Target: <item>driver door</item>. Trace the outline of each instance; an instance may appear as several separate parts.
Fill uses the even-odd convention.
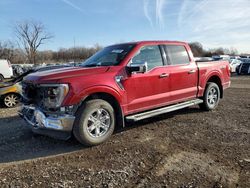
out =
[[[126,92],[127,100],[127,108],[128,114],[130,114],[142,111],[149,109],[156,108],[162,105],[168,101],[169,95],[169,82],[168,75],[167,66],[164,66],[160,48],[158,45],[152,45],[150,46],[146,46],[142,47],[139,51],[131,60],[129,64],[145,62],[147,63],[147,71],[144,73],[133,73],[127,77],[124,81],[124,88]]]

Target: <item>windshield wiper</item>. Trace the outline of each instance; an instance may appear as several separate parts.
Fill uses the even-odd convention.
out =
[[[102,65],[99,64],[89,64],[85,65],[81,65],[84,67],[97,67]]]
[[[99,62],[101,63],[97,63],[82,65],[84,67],[93,67],[106,66],[111,66],[116,64],[112,62]]]

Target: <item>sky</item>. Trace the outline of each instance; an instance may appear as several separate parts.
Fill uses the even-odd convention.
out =
[[[241,53],[250,53],[250,0],[0,0],[0,41],[12,40],[16,40],[13,27],[16,23],[28,20],[32,20],[43,23],[49,33],[55,37],[39,48],[42,50],[57,50],[60,48],[67,48],[75,46],[92,46],[98,43],[99,45],[104,46],[116,43],[144,40],[174,40],[190,42],[198,41],[202,43],[205,48],[214,48],[218,47],[235,48]]]

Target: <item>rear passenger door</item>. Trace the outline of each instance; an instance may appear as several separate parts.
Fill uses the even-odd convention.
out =
[[[171,103],[184,101],[190,99],[196,98],[197,91],[198,75],[198,70],[197,66],[195,62],[191,62],[191,59],[188,54],[187,50],[184,45],[164,45],[165,51],[166,52],[168,61],[170,65],[168,66],[168,70],[170,73],[169,80],[170,78],[170,86],[171,98],[170,96]]]

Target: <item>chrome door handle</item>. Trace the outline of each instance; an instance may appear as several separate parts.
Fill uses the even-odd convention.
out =
[[[194,69],[189,71],[188,70],[188,74],[192,74],[196,72],[196,70]]]
[[[169,77],[169,74],[165,73],[163,73],[158,77],[162,78]]]

